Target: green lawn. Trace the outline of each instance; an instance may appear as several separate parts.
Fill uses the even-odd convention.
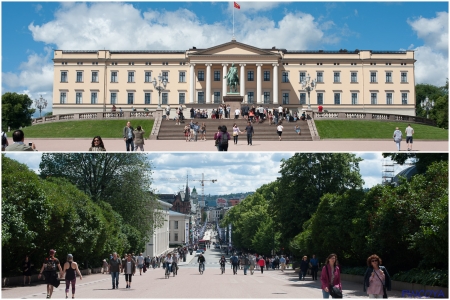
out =
[[[406,139],[405,130],[408,124],[403,122],[389,122],[365,120],[315,120],[316,127],[321,139],[348,138],[375,139],[391,139],[394,131],[397,126],[403,132],[403,138]],[[414,130],[414,139],[427,140],[448,140],[448,130],[430,126],[411,123],[411,126]]]
[[[28,127],[23,130],[26,138],[92,138],[98,135],[104,138],[123,138],[123,129],[126,125],[127,120],[123,119],[121,120],[96,120],[76,121],[58,122],[36,125]],[[135,128],[139,125],[144,129],[146,138],[149,136],[153,126],[154,120],[144,119],[131,119],[131,125]]]

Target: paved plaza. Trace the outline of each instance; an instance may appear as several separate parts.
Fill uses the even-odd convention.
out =
[[[291,152],[349,152],[360,151],[375,152],[379,151],[384,152],[396,152],[396,145],[391,139],[387,140],[363,140],[349,139],[310,141],[259,141],[254,138],[252,147],[247,145],[246,137],[243,135],[239,137],[238,145],[234,145],[231,140],[229,146],[228,151],[237,152],[247,152],[251,151],[264,152],[286,151]],[[187,142],[183,140],[145,140],[144,151],[153,152],[201,152],[218,151],[214,144],[214,139],[205,141]],[[88,151],[93,139],[51,139],[37,138],[29,139],[25,138],[25,143],[34,142],[38,151],[58,152],[63,151],[77,152],[82,151]],[[416,140],[413,145],[413,152],[447,152],[449,148],[449,141],[430,141]],[[102,139],[107,151],[126,151],[124,139]],[[407,147],[406,143],[402,142],[401,147],[401,151],[406,151]]]

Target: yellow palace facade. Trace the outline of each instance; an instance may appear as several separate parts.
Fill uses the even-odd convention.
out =
[[[394,51],[348,50],[330,51],[319,50],[313,51],[299,51],[274,48],[266,49],[258,48],[232,40],[233,41],[205,49],[192,48],[184,51],[159,50],[121,51],[104,50],[82,51],[54,50],[53,114],[57,114],[110,111],[113,105],[126,111],[134,108],[141,112],[144,108],[155,109],[159,101],[164,108],[169,103],[173,108],[183,103],[186,107],[211,108],[217,106],[228,91],[224,77],[233,64],[237,68],[240,84],[237,91],[243,98],[243,103],[273,107],[281,105],[291,107],[306,108],[309,102],[315,111],[319,105],[330,112],[359,112],[415,115],[414,51]],[[159,74],[167,80],[167,84],[160,96],[153,84],[154,77],[158,80]],[[308,93],[302,84],[308,77],[316,83],[308,99]]]

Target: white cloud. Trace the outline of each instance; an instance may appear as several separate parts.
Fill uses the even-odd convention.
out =
[[[407,22],[416,33],[419,38],[424,40],[424,45],[413,49],[414,45],[410,45],[409,48],[415,50],[415,58],[417,61],[415,64],[416,83],[425,83],[440,86],[445,85],[446,80],[448,77],[448,12],[436,12],[436,18],[431,18],[429,19],[421,17],[413,20],[408,19]]]

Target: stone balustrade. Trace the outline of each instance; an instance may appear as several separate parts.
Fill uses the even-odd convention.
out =
[[[338,120],[351,119],[368,120],[391,121],[395,121],[417,123],[429,125],[436,126],[436,122],[433,120],[421,117],[412,116],[404,115],[391,114],[379,113],[367,113],[345,112],[321,112],[323,113],[309,111],[308,113],[312,113],[312,118],[316,120],[333,119]]]
[[[38,118],[32,119],[32,125],[36,125],[41,124],[55,122],[67,121],[88,120],[98,120],[117,119],[121,119],[146,118],[155,119],[155,110],[151,110],[147,112],[142,111],[112,112],[91,112],[79,113],[56,115],[46,116]]]

